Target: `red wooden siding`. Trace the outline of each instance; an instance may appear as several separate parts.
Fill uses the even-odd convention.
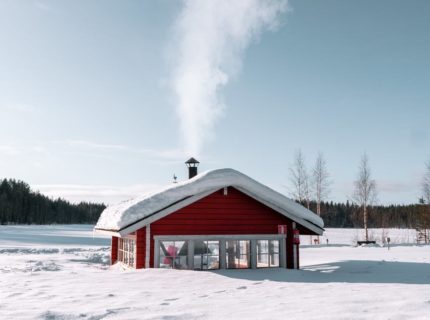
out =
[[[145,255],[146,245],[146,229],[145,227],[136,231],[136,268],[144,268],[146,259]]]
[[[252,198],[229,186],[228,191],[228,195],[224,196],[222,189],[151,224],[151,231],[152,235],[181,235],[224,234],[272,234],[278,232],[278,225],[283,224],[290,224],[291,221],[282,215]]]
[[[118,237],[114,237],[113,235],[112,239],[111,252],[111,264],[114,264],[117,260],[118,256]]]
[[[154,267],[153,255],[154,249],[154,245],[153,236],[162,235],[203,235],[256,234],[278,234],[278,225],[287,225],[287,268],[293,268],[293,262],[292,221],[281,214],[239,191],[229,186],[227,195],[223,195],[223,189],[216,192],[151,224],[151,246],[150,266]]]

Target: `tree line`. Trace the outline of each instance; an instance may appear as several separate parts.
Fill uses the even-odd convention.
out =
[[[429,217],[429,207],[421,204],[412,204],[408,205],[375,205],[367,207],[367,228],[409,228],[414,229],[424,222],[422,218]],[[328,202],[321,202],[321,212],[320,216],[324,221],[325,228],[364,228],[364,223],[362,207],[352,202],[348,201],[345,203],[337,203],[332,201]],[[316,201],[310,201],[310,210],[316,212]]]
[[[414,228],[418,230],[423,230],[426,243],[430,236],[430,160],[426,163],[421,185],[422,195],[417,204],[405,205],[393,205],[383,206],[377,204],[377,185],[372,175],[367,154],[363,154],[358,165],[357,177],[353,184],[354,190],[350,197],[351,201],[344,203],[327,202],[332,182],[323,153],[318,153],[313,169],[308,170],[301,150],[297,150],[290,168],[290,194],[297,201],[323,218],[326,227],[339,227],[364,228],[364,239],[368,242],[368,228]]]
[[[91,224],[95,223],[106,206],[103,204],[98,204],[83,202],[77,204],[73,204],[61,198],[56,199],[52,199],[37,192],[32,191],[29,185],[25,182],[12,179],[2,179],[0,182],[0,224],[82,224],[86,223]]]

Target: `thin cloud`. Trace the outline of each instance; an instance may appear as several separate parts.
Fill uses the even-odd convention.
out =
[[[111,157],[117,155],[122,155],[126,153],[135,155],[136,156],[145,156],[149,161],[166,162],[172,162],[183,161],[188,155],[182,150],[177,148],[165,149],[161,149],[143,148],[134,146],[117,144],[103,143],[86,140],[71,140],[32,141],[31,141],[0,145],[0,154],[6,156],[14,156],[26,154],[58,154],[58,148],[67,148],[68,151],[75,153],[81,153],[87,155],[91,155],[95,157]]]
[[[79,147],[92,149],[107,150],[126,150],[130,148],[128,147],[123,145],[107,144],[98,143],[90,141],[80,140],[65,140],[67,141],[62,141],[58,143],[63,143],[69,146],[74,147]]]
[[[36,153],[39,154],[44,153],[46,152],[46,148],[42,146],[36,145],[24,145],[26,146],[18,145],[0,145],[0,154],[6,156],[16,156],[26,154],[32,154]]]
[[[168,160],[176,160],[180,159],[183,160],[186,156],[185,152],[179,149],[161,149],[141,148],[127,145],[109,144],[95,142],[91,141],[83,140],[69,140],[65,141],[57,141],[56,143],[64,144],[71,147],[103,151],[113,151],[128,152],[148,156],[152,158]]]
[[[43,194],[52,198],[62,198],[74,203],[78,203],[82,201],[86,201],[110,204],[129,199],[149,192],[159,187],[159,185],[151,184],[143,184],[124,186],[89,185],[61,184],[41,184],[37,185],[32,185],[33,188]]]
[[[30,104],[20,103],[16,103],[12,104],[6,104],[0,105],[0,110],[6,111],[25,112],[33,112],[37,110],[38,108],[35,106]]]
[[[38,0],[34,2],[34,6],[38,9],[42,11],[52,13],[56,11],[52,6],[47,4],[46,2],[39,0]]]
[[[20,154],[21,153],[19,149],[19,148],[13,146],[7,145],[0,145],[0,154],[4,155],[5,156],[16,156]]]

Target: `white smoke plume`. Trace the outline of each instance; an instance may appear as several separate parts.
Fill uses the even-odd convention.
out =
[[[191,155],[198,156],[205,141],[213,137],[213,125],[223,112],[224,106],[219,92],[240,69],[244,51],[253,41],[257,40],[263,31],[276,29],[279,24],[279,18],[287,9],[287,0],[185,0],[182,11],[175,24],[175,44],[172,54],[174,58],[174,67],[172,77],[172,85],[176,98],[177,110],[180,120],[181,131],[186,152]]]

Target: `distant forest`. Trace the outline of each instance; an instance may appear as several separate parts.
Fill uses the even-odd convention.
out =
[[[429,205],[417,204],[408,205],[368,206],[368,228],[417,228],[429,225],[430,209]],[[363,212],[362,208],[348,201],[345,203],[321,202],[321,217],[324,221],[325,227],[338,228],[363,228]],[[316,213],[316,202],[310,202],[310,210]]]
[[[0,224],[92,224],[96,223],[101,213],[105,209],[105,205],[83,202],[74,205],[63,199],[52,199],[37,192],[32,191],[27,183],[11,179],[2,179],[0,183]],[[428,226],[430,213],[429,206],[420,204],[410,205],[369,206],[368,228],[416,228],[423,225],[424,217]],[[321,202],[321,215],[326,227],[339,228],[363,228],[363,222],[362,210],[358,206],[347,201],[347,203]],[[311,201],[309,209],[316,213],[316,203]]]
[[[27,183],[11,179],[4,179],[0,181],[0,224],[92,224],[96,223],[101,213],[105,209],[105,204],[97,204],[82,202],[78,204],[74,204],[62,199],[52,199],[37,192],[32,191]]]

